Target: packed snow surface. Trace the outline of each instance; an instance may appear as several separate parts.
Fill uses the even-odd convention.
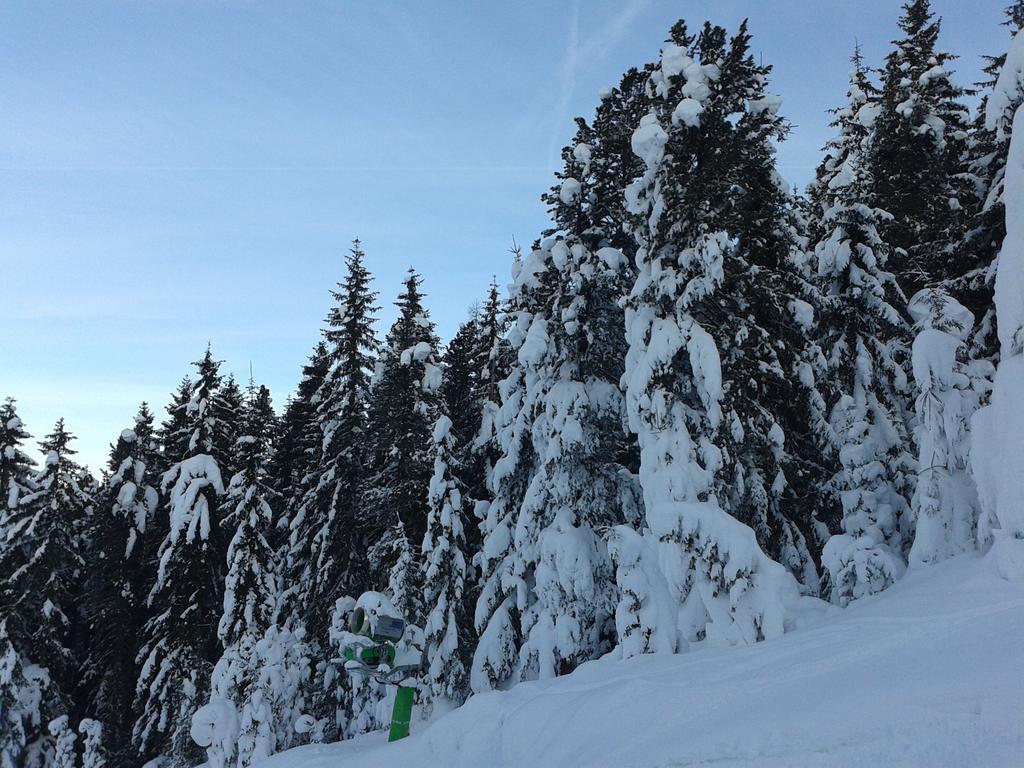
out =
[[[300,747],[258,764],[260,768],[390,768],[397,766],[529,767],[582,766],[618,768],[713,765],[717,768],[912,766],[1019,766],[1024,764],[1024,654],[1024,584],[1001,579],[992,559],[967,555],[913,571],[884,593],[859,600],[786,635],[753,646],[694,650],[684,654],[601,659],[558,679],[521,684],[506,692],[486,692],[428,724],[414,721],[412,737],[391,745],[382,731],[339,744]]]

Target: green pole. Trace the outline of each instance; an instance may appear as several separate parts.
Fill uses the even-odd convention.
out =
[[[415,688],[402,686],[398,686],[393,711],[388,742],[393,742],[409,736]]]

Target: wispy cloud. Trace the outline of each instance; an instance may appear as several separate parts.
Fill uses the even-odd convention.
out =
[[[561,144],[565,139],[565,134],[571,117],[570,108],[575,89],[578,72],[581,66],[591,66],[594,61],[600,59],[619,42],[634,22],[651,4],[651,0],[631,0],[623,4],[619,11],[584,40],[580,39],[579,1],[574,0],[570,14],[566,47],[556,75],[559,86],[556,104],[552,112],[553,118],[548,146],[549,164],[556,165]]]

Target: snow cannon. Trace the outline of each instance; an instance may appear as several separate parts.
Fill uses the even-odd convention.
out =
[[[332,631],[332,638],[340,646],[342,658],[334,661],[342,664],[347,674],[369,676],[378,682],[398,686],[393,710],[389,741],[394,741],[408,736],[417,677],[424,665],[424,639],[422,630],[409,624],[400,617],[389,599],[381,593],[367,592],[354,602],[349,598],[339,601],[335,614],[335,627]],[[348,612],[348,620],[344,629],[339,629],[341,614]]]

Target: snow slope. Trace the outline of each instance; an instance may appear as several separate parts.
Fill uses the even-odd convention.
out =
[[[414,736],[390,746],[381,732],[333,745],[300,747],[260,763],[259,768],[392,768],[396,766],[529,766],[636,767],[711,765],[716,767],[865,766],[1024,766],[1024,584],[1001,580],[991,559],[968,555],[914,570],[888,591],[862,600],[781,637],[750,647],[696,650],[688,654],[637,657],[624,661],[609,657],[583,666],[571,675],[553,680],[520,684],[509,691],[478,694],[463,707],[426,724],[413,722]]]

